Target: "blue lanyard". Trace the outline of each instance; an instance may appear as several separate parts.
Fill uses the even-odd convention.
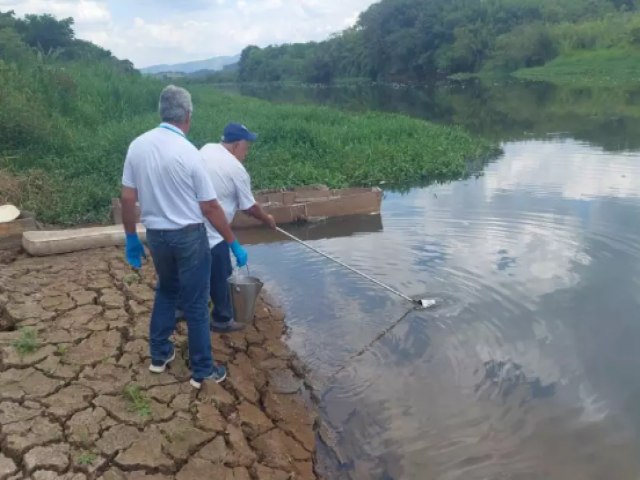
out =
[[[159,124],[159,128],[162,128],[168,130],[181,136],[186,139],[186,137],[184,133],[176,127],[174,127],[164,123]]]

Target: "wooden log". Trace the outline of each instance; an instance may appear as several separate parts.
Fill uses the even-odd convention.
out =
[[[104,247],[125,245],[125,235],[122,225],[110,225],[112,226],[82,228],[66,230],[42,231],[32,231],[24,232],[22,238],[22,245],[25,251],[34,256],[43,256],[67,253],[77,251]],[[146,231],[142,225],[138,225],[137,229],[142,241],[146,241]]]

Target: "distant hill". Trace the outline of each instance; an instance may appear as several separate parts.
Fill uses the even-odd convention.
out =
[[[212,71],[217,71],[222,70],[225,66],[239,62],[240,55],[235,55],[233,56],[227,56],[215,57],[203,60],[189,62],[178,64],[168,64],[156,65],[140,69],[143,74],[157,74],[170,72],[173,73],[180,73],[188,74],[203,70]]]

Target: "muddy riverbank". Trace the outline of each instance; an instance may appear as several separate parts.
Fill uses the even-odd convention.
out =
[[[111,248],[46,258],[3,255],[0,271],[0,479],[67,479],[72,480],[171,479],[182,480],[206,478],[245,480],[313,479],[316,440],[314,411],[303,382],[304,368],[282,341],[285,328],[283,312],[266,296],[260,299],[254,325],[234,335],[215,335],[213,343],[215,359],[228,365],[229,377],[222,385],[211,384],[196,393],[188,384],[186,327],[182,322],[174,339],[180,353],[167,372],[158,376],[148,372],[148,320],[153,298],[154,270],[148,263],[143,269],[141,278],[131,282],[119,248]]]

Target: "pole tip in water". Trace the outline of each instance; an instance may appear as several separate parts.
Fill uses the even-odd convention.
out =
[[[436,305],[436,301],[433,299],[417,299],[413,301],[419,309],[425,309],[430,308]]]

